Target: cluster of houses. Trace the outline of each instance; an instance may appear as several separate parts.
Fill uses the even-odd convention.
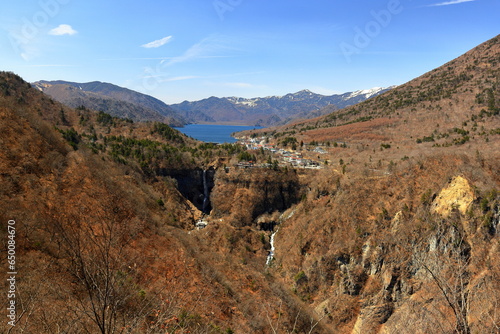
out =
[[[272,144],[268,143],[266,143],[266,137],[254,138],[242,137],[244,138],[238,138],[238,143],[246,147],[247,149],[252,150],[258,150],[262,148],[265,150],[268,150],[272,152],[272,153],[276,153],[277,149]]]
[[[324,148],[319,147],[315,147],[313,151],[320,154],[325,154],[328,152],[323,149]]]
[[[242,138],[238,140],[238,143],[244,146],[250,150],[259,150],[261,149],[269,151],[273,154],[279,157],[280,164],[287,164],[297,168],[306,168],[317,169],[322,168],[320,163],[311,159],[307,159],[303,157],[302,153],[291,150],[286,150],[281,148],[277,148],[273,145],[267,142],[265,137],[259,138]],[[253,167],[253,164],[248,162],[241,162],[237,165],[240,167]],[[321,148],[318,147],[313,151],[322,154],[328,153]]]
[[[286,163],[290,163],[293,167],[312,168],[321,168],[321,164],[319,162],[309,159],[307,159],[303,158],[302,154],[300,153],[283,150],[283,152],[278,151],[280,152],[277,153],[282,155],[282,160]]]

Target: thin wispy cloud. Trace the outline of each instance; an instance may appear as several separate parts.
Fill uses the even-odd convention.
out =
[[[261,71],[257,72],[247,72],[235,73],[219,75],[206,76],[194,75],[186,75],[182,76],[168,77],[168,73],[154,73],[151,68],[147,68],[143,71],[147,73],[140,78],[145,79],[157,79],[158,82],[171,82],[188,80],[197,79],[218,79],[222,78],[238,76],[247,75],[261,74],[266,72]],[[245,83],[237,82],[227,82],[222,84],[218,83],[219,84],[212,83],[212,85],[219,85],[235,87],[253,87],[253,85]]]
[[[129,61],[154,60],[160,60],[162,64],[169,60],[171,60],[179,58],[180,57],[140,57],[136,58],[100,58],[96,60],[103,61]],[[207,58],[227,58],[232,56],[201,56],[197,58],[201,58],[199,59]]]
[[[20,47],[22,51],[20,54],[21,57],[26,61],[30,61],[40,56],[40,50],[39,52],[38,48],[34,47],[29,44],[24,44],[20,46]]]
[[[238,76],[242,76],[255,75],[267,73],[266,71],[256,71],[252,72],[240,72],[224,74],[215,75],[210,77],[211,78],[221,78]]]
[[[173,58],[168,61],[163,61],[164,66],[169,66],[178,63],[189,61],[194,59],[205,58],[215,58],[226,57],[228,56],[214,55],[230,48],[225,40],[217,36],[210,36],[193,45],[189,49],[185,51],[183,55]]]
[[[66,24],[62,24],[57,27],[49,31],[49,34],[52,35],[58,36],[69,35],[73,35],[77,33],[77,31],[73,29],[70,25]]]
[[[426,6],[428,7],[445,6],[452,5],[461,4],[461,3],[477,1],[478,0],[451,0],[453,1],[449,1],[433,4]]]
[[[157,48],[162,46],[166,44],[172,40],[173,36],[168,36],[161,39],[153,41],[143,45],[141,45],[141,47],[146,48]]]
[[[26,65],[26,67],[59,67],[76,67],[76,65],[72,65],[58,64],[35,64],[31,65]]]
[[[138,60],[164,60],[173,59],[173,57],[141,57],[137,58],[101,58],[96,60],[103,61],[119,61]]]
[[[182,76],[171,77],[167,77],[167,74],[163,74],[159,73],[161,74],[147,74],[142,76],[142,79],[159,79],[156,81],[161,82],[170,82],[188,80],[201,78],[205,78],[201,76],[190,75]],[[151,71],[146,70],[147,73]]]
[[[176,76],[178,77],[173,77],[167,78],[162,80],[162,82],[168,82],[179,81],[195,79],[201,78],[203,77],[197,76]]]
[[[152,89],[165,82],[177,81],[202,78],[199,76],[183,76],[171,77],[166,73],[166,69],[172,65],[200,59],[213,58],[225,58],[230,56],[222,54],[226,51],[232,49],[230,41],[223,37],[215,35],[212,35],[202,40],[188,48],[182,55],[174,57],[164,57],[156,66],[144,68],[142,79],[145,83],[142,84],[149,86]],[[160,44],[156,41],[151,43]]]

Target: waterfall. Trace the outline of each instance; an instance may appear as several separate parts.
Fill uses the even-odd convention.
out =
[[[269,266],[274,258],[275,250],[274,239],[276,234],[279,230],[279,227],[276,231],[271,234],[270,242],[271,246],[271,248],[266,261],[266,265]]]
[[[203,181],[204,197],[202,207],[202,211],[203,213],[207,213],[208,205],[209,207],[209,191],[206,174],[206,170],[204,168],[203,173]]]
[[[492,219],[493,221],[492,223],[493,231],[495,234],[499,232],[500,226],[500,206],[497,206],[496,211],[496,215],[495,213]],[[495,220],[496,217],[496,222]]]

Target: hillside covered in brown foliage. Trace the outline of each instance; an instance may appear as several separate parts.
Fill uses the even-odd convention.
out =
[[[179,191],[178,181],[169,175],[189,175],[189,171],[202,167],[205,162],[238,149],[231,146],[217,149],[194,141],[163,125],[133,123],[88,110],[73,110],[53,101],[13,74],[3,73],[1,77],[1,177],[2,227],[1,235],[4,253],[7,249],[7,221],[16,221],[17,273],[17,322],[10,332],[53,333],[165,333],[215,333],[230,332],[233,328],[239,332],[263,331],[268,327],[265,314],[272,311],[260,306],[264,298],[277,304],[287,292],[282,287],[271,285],[263,272],[266,255],[260,233],[253,231],[239,231],[229,225],[217,227],[221,230],[209,237],[192,229],[201,212]],[[239,255],[252,247],[259,254],[247,256],[257,264],[244,266]],[[300,303],[290,296],[286,310],[300,314]],[[1,322],[2,331],[10,329],[6,322]]]
[[[16,221],[16,327],[0,322],[1,331],[16,333],[494,333],[500,332],[500,114],[500,42],[498,37],[438,69],[371,100],[312,121],[258,132],[272,142],[293,136],[304,154],[320,155],[307,150],[311,141],[325,149],[323,169],[311,170],[274,166],[270,168],[235,168],[233,163],[246,153],[239,145],[216,145],[199,143],[160,123],[135,123],[83,108],[72,110],[48,98],[12,73],[0,74],[0,208],[2,251],[8,253],[7,221]],[[210,188],[211,212],[203,217],[207,228],[194,228],[203,215],[206,188]],[[255,151],[250,154],[266,162],[266,153]],[[2,291],[9,290],[9,282],[3,279]],[[268,260],[272,234],[274,253]],[[2,256],[2,267],[7,271],[6,256]]]
[[[288,125],[280,128],[263,129],[259,131],[272,137],[293,136],[307,143],[312,141],[319,142],[348,141],[354,144],[366,141],[365,145],[381,143],[393,143],[406,148],[416,143],[429,143],[436,147],[446,147],[454,145],[460,145],[475,139],[488,140],[490,136],[498,135],[498,119],[500,76],[500,37],[497,36],[450,62],[386,93],[351,107],[336,112],[332,109],[329,115]]]
[[[310,157],[313,153],[309,147],[319,146],[328,153],[317,157],[329,164],[313,178],[309,178],[307,195],[294,208],[292,217],[281,225],[276,237],[275,269],[304,301],[325,317],[323,323],[329,323],[331,332],[364,333],[495,333],[499,331],[498,304],[498,227],[500,216],[498,189],[500,178],[500,39],[496,37],[437,69],[373,99],[314,120],[297,123],[283,127],[254,131],[252,137],[265,136],[267,141],[279,144],[294,141],[301,144],[298,150]]]

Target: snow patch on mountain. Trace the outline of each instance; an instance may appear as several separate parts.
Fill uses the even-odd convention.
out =
[[[346,99],[351,99],[359,96],[363,96],[368,99],[369,98],[381,92],[382,91],[387,89],[388,88],[378,87],[374,87],[374,88],[362,90],[360,90],[350,93]],[[388,87],[391,88],[393,87]]]
[[[341,109],[354,104],[359,103],[367,99],[378,95],[391,88],[374,87],[374,88],[341,94],[335,94],[330,96],[326,95],[317,94],[307,89],[281,96],[256,97],[252,98],[235,97],[211,98],[194,102],[187,102],[177,105],[172,105],[173,108],[191,122],[195,123],[199,120],[195,117],[200,114],[207,116],[215,122],[232,122],[237,121],[243,124],[265,126],[283,124],[294,119],[303,119],[321,116],[321,110],[327,106],[333,106],[337,109]],[[332,112],[331,107],[326,112]]]

